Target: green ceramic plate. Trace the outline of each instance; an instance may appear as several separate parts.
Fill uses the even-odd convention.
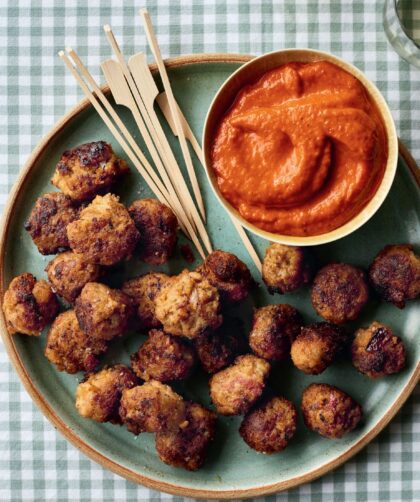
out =
[[[161,490],[193,497],[218,498],[239,498],[278,491],[312,479],[335,467],[355,453],[378,433],[394,415],[412,390],[418,378],[420,367],[419,308],[413,301],[402,312],[393,306],[372,300],[357,323],[363,326],[376,318],[392,326],[403,338],[407,346],[408,362],[404,372],[378,381],[371,381],[358,374],[348,362],[335,365],[317,377],[306,376],[287,363],[274,365],[271,384],[278,392],[299,405],[302,391],[310,382],[325,382],[335,384],[355,397],[364,407],[364,420],[361,427],[339,441],[328,440],[308,431],[299,418],[297,434],[289,446],[280,454],[267,456],[251,451],[238,435],[239,418],[220,418],[216,441],[211,449],[208,461],[200,471],[192,473],[170,467],[160,462],[154,450],[154,437],[150,434],[143,434],[136,438],[122,427],[100,424],[80,418],[75,409],[74,400],[75,389],[82,375],[72,376],[57,372],[44,356],[45,333],[39,338],[20,336],[9,337],[3,328],[3,337],[11,358],[27,389],[48,418],[78,447],[95,460],[127,478]],[[34,152],[11,196],[2,231],[1,250],[1,284],[3,291],[13,276],[28,270],[38,277],[45,277],[44,269],[50,259],[40,255],[22,227],[37,197],[53,188],[49,181],[58,158],[63,151],[80,143],[102,139],[112,142],[118,155],[123,154],[94,110],[84,102],[64,118]],[[347,238],[315,249],[321,264],[336,260],[365,267],[385,244],[409,242],[420,245],[419,217],[420,213],[419,190],[405,165],[401,161],[393,187],[383,206],[370,222]],[[176,97],[195,133],[200,138],[205,115],[212,98],[225,79],[243,62],[244,57],[223,56],[184,58],[170,62],[170,76]],[[255,279],[260,283],[260,278],[238,237],[227,215],[216,200],[199,163],[194,159],[208,213],[208,227],[214,246],[235,253],[250,266]],[[253,305],[260,306],[269,303],[290,303],[302,312],[307,322],[319,321],[310,304],[308,289],[303,289],[293,295],[271,296],[261,284],[247,303],[237,308],[237,312],[248,324]],[[106,363],[128,362],[129,354],[136,350],[145,337],[130,332],[123,340],[114,344],[106,357]],[[116,191],[125,203],[151,194],[133,168],[132,173]],[[177,388],[184,396],[205,405],[210,405],[205,375],[198,375]],[[150,269],[134,260],[115,269],[108,281],[117,286],[126,278]],[[176,273],[188,265],[179,254],[160,270]],[[121,109],[121,114],[129,128],[138,137],[136,128],[129,114]],[[262,257],[267,242],[250,236]],[[168,135],[179,158],[178,146],[167,128]]]

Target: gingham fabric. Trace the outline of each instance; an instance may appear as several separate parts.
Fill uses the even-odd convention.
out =
[[[286,47],[309,47],[329,51],[352,62],[377,84],[390,106],[400,136],[419,162],[420,158],[420,72],[399,58],[387,41],[382,26],[382,0],[331,1],[287,0],[283,1],[197,0],[193,2],[168,0],[108,1],[91,0],[45,1],[1,0],[0,8],[0,203],[4,205],[9,191],[21,166],[40,139],[64,113],[82,97],[80,91],[57,57],[57,51],[67,46],[73,46],[88,64],[94,76],[99,77],[99,62],[110,53],[101,26],[109,21],[127,54],[146,49],[146,42],[137,13],[138,8],[146,5],[152,17],[164,57],[203,52],[233,52],[258,54]],[[175,499],[129,482],[105,470],[81,454],[61,436],[36,408],[25,392],[0,343],[0,501],[131,501]],[[420,500],[420,389],[418,388],[389,426],[369,446],[339,469],[314,482],[268,498],[273,500],[398,501]]]

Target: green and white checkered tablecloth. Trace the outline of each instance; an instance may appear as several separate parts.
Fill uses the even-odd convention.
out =
[[[64,113],[82,97],[71,76],[66,73],[57,56],[57,51],[67,46],[75,47],[98,79],[100,61],[110,54],[101,26],[108,21],[123,42],[123,49],[127,54],[146,49],[146,42],[137,14],[138,7],[146,6],[152,15],[163,54],[169,56],[198,52],[233,52],[259,54],[284,47],[310,47],[333,52],[358,66],[378,85],[390,106],[400,136],[419,162],[420,154],[420,71],[400,59],[387,42],[382,27],[382,0],[287,0],[283,1],[197,0],[193,2],[168,0],[149,1],[69,0],[43,1],[1,0],[0,8],[0,204],[4,205],[9,191],[21,166],[40,139]],[[80,453],[61,436],[36,408],[20,383],[0,343],[0,501],[127,501],[176,499],[133,484],[103,469]],[[420,501],[420,390],[418,387],[396,418],[370,445],[344,466],[312,483],[277,495],[277,500]]]

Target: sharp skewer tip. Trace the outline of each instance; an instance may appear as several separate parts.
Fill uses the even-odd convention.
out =
[[[144,8],[144,7],[140,9],[139,12],[140,15],[147,15],[148,13],[148,12],[147,8]]]
[[[111,32],[112,30],[111,31],[111,26],[109,24],[105,24],[103,27],[104,31],[107,32]]]
[[[62,58],[65,56],[65,52],[62,50],[61,49],[58,53],[59,57]]]
[[[72,48],[73,47],[66,47],[66,51],[69,55],[70,54],[73,52],[74,52]]]

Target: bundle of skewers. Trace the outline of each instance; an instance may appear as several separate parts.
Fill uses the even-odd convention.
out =
[[[203,152],[175,99],[150,17],[146,9],[142,9],[140,13],[149,44],[165,91],[160,94],[144,54],[140,52],[131,56],[126,60],[111,28],[108,24],[104,26],[105,34],[116,58],[106,60],[100,65],[116,104],[126,107],[131,111],[141,136],[153,162],[149,162],[145,155],[101,88],[72,47],[58,53],[88,99],[145,182],[159,201],[169,206],[177,217],[181,230],[193,243],[202,258],[212,251],[212,244],[206,229],[206,211],[187,141],[188,140],[200,162],[203,166]],[[172,130],[178,138],[191,187],[191,192],[163,129],[154,106],[156,100]],[[246,233],[242,226],[232,219],[233,224],[258,270],[261,271],[261,262]]]

